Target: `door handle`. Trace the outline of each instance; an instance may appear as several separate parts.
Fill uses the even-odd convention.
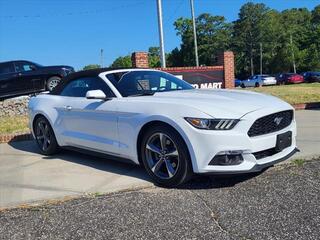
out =
[[[65,106],[65,108],[64,106],[65,110],[70,111],[72,110],[72,107],[70,106]]]

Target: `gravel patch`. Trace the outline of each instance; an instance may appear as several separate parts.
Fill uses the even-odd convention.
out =
[[[28,113],[28,108],[27,110],[29,99],[31,98],[28,96],[24,96],[22,97],[18,97],[10,99],[8,99],[0,101],[0,117],[9,116],[23,115],[27,115]]]

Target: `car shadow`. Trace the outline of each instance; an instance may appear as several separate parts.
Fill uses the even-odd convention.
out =
[[[247,181],[258,176],[267,170],[267,169],[262,170],[264,171],[259,172],[242,174],[226,175],[195,175],[192,179],[192,180],[184,184],[179,186],[178,189],[195,190],[215,189],[228,188],[233,187],[240,183]]]
[[[88,154],[66,149],[62,149],[61,151],[53,156],[42,156],[42,160],[52,161],[61,160],[83,165],[92,168],[116,174],[133,177],[147,181],[152,182],[151,178],[147,174],[145,170],[140,166],[127,161],[121,161],[115,160],[110,157],[93,156]],[[233,187],[239,183],[244,182],[262,173],[262,172],[257,173],[236,175],[194,175],[190,181],[185,184],[179,186],[177,189],[184,189],[188,190],[195,189],[207,189],[220,188]],[[12,147],[17,150],[35,154],[41,154],[35,141],[14,141],[7,143]]]
[[[33,154],[37,154],[41,155],[43,160],[50,161],[62,160],[73,163],[82,165],[99,170],[121,175],[124,175],[137,178],[151,182],[151,180],[147,174],[142,167],[131,162],[123,160],[124,161],[117,161],[112,159],[112,157],[105,157],[95,156],[80,152],[74,151],[67,149],[62,149],[56,154],[52,156],[45,156],[41,154],[35,141],[13,141],[8,143],[12,147],[17,150],[27,152]]]

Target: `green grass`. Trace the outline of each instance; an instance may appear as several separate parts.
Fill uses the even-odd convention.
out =
[[[264,93],[270,94],[272,95],[280,98],[291,104],[307,103],[316,102],[320,102],[320,83],[303,83],[301,84],[284,85],[278,86],[265,86],[257,88],[245,88],[245,90],[247,90]]]
[[[295,164],[297,167],[301,167],[305,164],[305,160],[301,159],[296,159],[292,161],[294,165]]]
[[[0,134],[17,133],[23,133],[28,132],[30,131],[28,125],[29,121],[27,116],[14,116],[10,117],[0,117]]]

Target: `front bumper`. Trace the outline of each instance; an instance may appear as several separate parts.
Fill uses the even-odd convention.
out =
[[[232,130],[224,131],[190,129],[189,133],[188,133],[192,148],[191,154],[194,173],[208,173],[231,174],[244,173],[261,171],[262,169],[289,158],[296,152],[296,124],[295,120],[287,127],[279,131],[263,135],[253,137],[249,137],[247,133],[255,120],[260,117],[265,116],[278,111],[273,111],[269,109],[262,109],[243,116],[238,124]],[[254,154],[258,152],[274,148],[276,147],[277,135],[290,131],[292,131],[292,145],[279,152],[273,153],[272,155],[257,159]],[[243,160],[239,165],[210,165],[210,161],[217,155],[222,152],[226,152],[229,151],[241,151]]]
[[[284,161],[288,159],[294,155],[296,153],[301,151],[297,148],[295,148],[288,154],[283,157],[280,158],[264,164],[257,164],[252,168],[249,170],[239,171],[231,171],[233,170],[227,171],[219,172],[201,173],[204,175],[215,174],[219,175],[221,174],[232,175],[245,173],[249,173],[260,172],[263,170],[276,164]]]

